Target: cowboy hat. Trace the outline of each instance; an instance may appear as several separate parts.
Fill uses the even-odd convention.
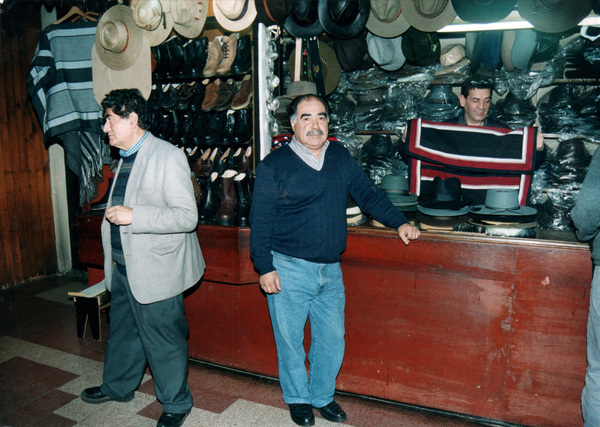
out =
[[[318,4],[319,0],[293,0],[292,11],[285,21],[284,27],[286,31],[296,38],[307,38],[316,37],[324,31],[319,19],[318,12]]]
[[[472,199],[466,199],[462,196],[461,181],[457,178],[451,177],[446,179],[442,179],[439,177],[435,177],[432,183],[431,192],[419,195],[417,200],[421,208],[432,209],[459,210],[472,202]],[[427,214],[432,214],[427,212],[423,212]],[[443,215],[447,216],[451,215]]]
[[[257,15],[257,12],[254,0],[213,0],[213,6],[214,16],[221,27],[228,31],[235,32],[241,31],[252,25]]]
[[[519,205],[518,198],[518,190],[514,189],[505,189],[507,188],[497,189],[492,188],[487,190],[486,194],[485,205],[472,206],[470,209],[470,216],[476,219],[497,221],[502,222],[529,222],[534,221],[537,213],[536,209],[531,207]]]
[[[370,13],[370,5],[369,0],[319,0],[318,7],[319,21],[326,32],[333,37],[344,38],[351,38],[357,35],[364,29]]]
[[[140,53],[144,38],[142,29],[136,25],[133,16],[132,8],[121,5],[115,5],[106,11],[101,17],[96,29],[95,38],[95,48],[101,61],[110,68],[117,70],[122,70],[128,68],[133,64]]]
[[[349,39],[333,39],[333,46],[341,68],[346,71],[367,70],[373,66],[373,61],[368,52],[368,48],[366,39],[368,31],[363,31],[358,35]]]
[[[383,38],[369,33],[367,36],[367,43],[369,54],[375,63],[384,70],[389,71],[393,71],[397,70],[403,66],[406,60],[402,48],[402,35],[394,38]]]
[[[169,0],[131,0],[131,6],[133,13],[133,18],[137,26],[145,30],[144,35],[148,40],[151,47],[160,45],[169,35],[173,28],[173,19],[170,10],[171,5]]]
[[[282,25],[290,14],[292,9],[292,0],[280,0],[276,1],[268,0],[254,0],[258,21],[262,23],[266,26],[277,25]]]
[[[369,17],[366,24],[366,28],[372,33],[380,37],[391,38],[397,37],[406,31],[410,26],[402,13],[401,0],[370,0],[371,10]]]
[[[326,95],[328,95],[336,89],[339,83],[341,75],[341,68],[334,51],[328,45],[321,41],[318,42],[319,49],[319,53],[321,60],[322,70]],[[291,76],[293,76],[296,64],[295,63],[295,47],[289,58],[289,71]],[[312,80],[313,79],[312,66],[310,62],[310,55],[308,61],[308,78]]]
[[[444,27],[452,22],[457,16],[453,8],[450,0],[401,0],[402,12],[407,22],[413,27],[421,31],[428,32],[434,32]]]
[[[132,65],[128,68],[124,70],[116,70],[108,67],[101,59],[97,48],[93,48],[91,53],[92,65],[93,91],[96,100],[100,105],[106,94],[115,89],[135,88],[139,89],[145,99],[149,98],[151,91],[152,84],[151,63],[151,51],[149,42],[146,38],[142,37],[142,46],[139,54]]]
[[[550,33],[557,33],[566,31],[573,28],[592,11],[592,0],[584,0],[518,0],[517,3],[519,13],[521,17],[530,22],[537,30]]]
[[[174,23],[174,28],[177,33],[184,37],[193,39],[199,36],[202,31],[206,21],[209,5],[208,0],[197,1],[191,0],[178,0],[171,3],[171,12]]]
[[[516,0],[452,0],[452,5],[458,17],[467,22],[480,23],[489,23],[499,21],[507,17],[514,8]]]

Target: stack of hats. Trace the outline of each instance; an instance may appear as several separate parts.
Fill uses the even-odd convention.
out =
[[[366,220],[366,216],[362,212],[360,208],[356,204],[354,200],[349,196],[346,212],[347,226],[355,226],[362,225]]]
[[[486,228],[486,234],[519,237],[531,237],[531,232],[537,225],[536,221],[537,210],[532,207],[518,205],[518,189],[504,189],[488,189],[486,193],[485,205],[481,205],[471,206],[469,213],[470,218],[469,223],[484,227]]]
[[[417,195],[409,192],[409,186],[407,178],[402,175],[394,175],[390,174],[384,176],[381,181],[380,186],[381,189],[387,196],[398,211],[402,212],[409,221],[416,219],[417,209]]]
[[[427,230],[443,230],[450,231],[456,226],[464,223],[468,220],[469,206],[472,200],[463,197],[460,180],[454,177],[443,179],[439,177],[435,177],[429,191],[418,196],[418,206],[417,219],[421,228]]]
[[[574,107],[577,100],[581,94],[581,89],[577,86],[571,83],[558,85],[541,98],[538,103],[539,118],[541,129],[544,133],[557,133],[564,132],[569,133],[573,131],[580,121],[579,116]]]
[[[496,119],[510,127],[512,129],[517,129],[533,125],[537,116],[535,107],[531,99],[519,99],[511,92],[509,92],[506,97],[496,102],[494,110]]]
[[[461,109],[458,96],[453,93],[451,84],[437,84],[432,86],[430,91],[425,97],[424,101],[421,106],[421,111],[420,116],[424,119],[437,122],[443,122],[451,118],[455,117],[460,114]]]

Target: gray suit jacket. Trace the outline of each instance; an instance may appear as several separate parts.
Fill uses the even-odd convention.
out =
[[[119,227],[126,264],[127,274],[132,293],[136,300],[144,305],[176,296],[197,283],[203,275],[205,265],[196,233],[198,215],[196,202],[190,177],[191,173],[185,154],[174,146],[149,134],[138,153],[131,172],[125,193],[124,206],[133,208],[133,219],[130,225]],[[102,240],[104,252],[104,267],[107,289],[111,289],[113,268],[110,223],[104,218],[102,225]],[[121,159],[115,177],[116,183],[122,162]],[[108,205],[110,207],[114,186],[113,182]]]

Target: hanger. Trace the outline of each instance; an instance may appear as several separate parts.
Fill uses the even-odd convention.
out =
[[[61,18],[55,22],[54,23],[55,25],[63,22],[72,17],[79,18],[81,17],[86,19],[90,21],[94,21],[98,20],[96,19],[89,15],[93,14],[93,12],[87,13],[83,12],[79,7],[75,6],[74,6],[69,10],[70,11]]]

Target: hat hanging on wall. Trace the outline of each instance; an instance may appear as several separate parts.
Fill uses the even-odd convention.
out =
[[[207,18],[209,4],[209,0],[177,0],[171,3],[171,13],[174,23],[174,28],[177,33],[184,37],[193,39],[199,36],[203,29]]]
[[[371,11],[365,27],[372,33],[380,37],[389,38],[393,38],[398,36],[405,32],[410,26],[402,12],[401,0],[370,0]]]
[[[319,48],[319,53],[321,60],[322,70],[326,95],[328,95],[336,89],[339,83],[341,75],[341,68],[333,49],[323,42],[319,40],[318,44]],[[295,47],[289,58],[289,71],[291,76],[293,77],[295,73],[295,55],[296,49]],[[312,65],[308,57],[308,78],[312,81],[313,77],[312,70]]]
[[[368,31],[364,31],[354,37],[349,39],[333,39],[333,46],[338,60],[342,69],[346,71],[367,70],[373,66],[373,60],[368,52],[368,48],[366,39]]]
[[[324,31],[319,19],[318,10],[318,4],[319,0],[293,0],[292,11],[285,21],[284,27],[286,31],[296,38],[307,38],[316,37]]]
[[[241,31],[251,26],[257,16],[257,12],[254,0],[213,0],[213,10],[215,18],[221,27],[228,31],[235,32]]]
[[[292,9],[292,0],[280,0],[276,1],[268,0],[254,0],[258,21],[262,23],[266,26],[277,25],[282,25],[290,14]]]
[[[406,61],[406,59],[402,49],[402,36],[398,36],[394,38],[383,38],[369,33],[367,36],[367,44],[369,54],[375,63],[384,70],[389,71],[394,71],[400,69]]]
[[[402,36],[402,51],[408,63],[421,66],[428,66],[437,64],[439,61],[441,53],[441,48],[439,36],[436,32],[424,32],[411,27]]]
[[[131,0],[131,8],[133,12],[133,18],[137,26],[143,29],[143,34],[149,42],[151,47],[160,45],[169,35],[173,28],[173,19],[170,12],[171,0]]]
[[[453,7],[459,18],[467,22],[478,23],[490,23],[499,21],[507,17],[514,8],[517,0],[452,0]]]
[[[116,70],[109,67],[102,61],[97,49],[94,47],[91,54],[92,64],[93,92],[96,100],[100,105],[106,94],[113,90],[118,89],[135,88],[139,89],[145,99],[149,98],[152,86],[151,59],[151,51],[149,41],[144,37],[142,37],[142,46],[139,54],[134,61],[128,68],[121,70]]]
[[[407,22],[413,27],[421,31],[428,32],[434,32],[450,24],[457,16],[450,0],[401,0],[402,12]]]
[[[592,0],[517,0],[518,11],[522,18],[530,22],[533,26],[537,30],[549,33],[557,33],[566,31],[576,27],[581,20],[588,16],[592,9]]]
[[[141,50],[144,38],[142,29],[136,25],[133,16],[132,8],[121,5],[115,5],[106,11],[101,17],[96,29],[95,38],[95,48],[99,58],[104,64],[110,68],[117,70],[122,70],[131,66],[139,55]]]
[[[319,21],[326,32],[333,37],[342,38],[351,38],[357,35],[364,30],[370,11],[370,5],[369,0],[320,0],[318,4]]]

